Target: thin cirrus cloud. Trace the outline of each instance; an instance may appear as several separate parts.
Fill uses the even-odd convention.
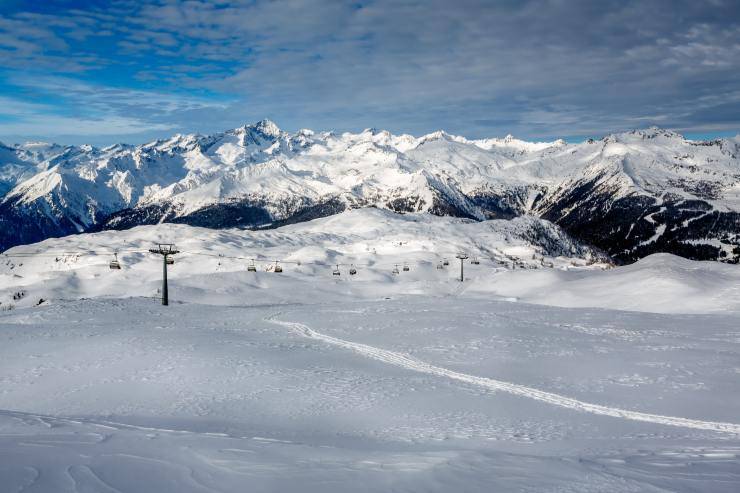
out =
[[[26,136],[23,140],[61,136],[61,141],[74,140],[104,144],[114,141],[125,141],[128,136],[146,136],[154,132],[167,133],[181,128],[177,122],[199,113],[219,111],[226,107],[227,103],[206,99],[154,91],[112,87],[87,82],[66,76],[48,76],[36,75],[32,77],[8,77],[8,86],[16,89],[15,93],[34,94],[33,98],[26,99],[10,96],[0,96],[0,107],[4,118],[0,120],[0,135],[13,135]]]
[[[0,86],[5,104],[0,109],[0,138],[59,138],[73,143],[143,140],[174,132],[213,132],[269,116],[286,128],[355,130],[370,126],[418,134],[441,128],[475,138],[510,133],[526,138],[588,136],[655,124],[691,133],[731,133],[740,130],[740,6],[735,1],[609,1],[605,2],[546,0],[484,2],[400,1],[347,2],[164,0],[65,1],[32,7],[10,3],[0,7]]]

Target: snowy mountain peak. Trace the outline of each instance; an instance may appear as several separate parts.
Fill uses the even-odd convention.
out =
[[[264,119],[254,124],[245,126],[244,129],[252,129],[257,132],[263,135],[263,136],[277,138],[283,135],[283,131],[272,121],[268,119]]]
[[[685,139],[682,135],[670,130],[664,129],[657,126],[652,126],[645,129],[638,129],[610,135],[616,140],[619,141],[634,140],[638,138],[642,140],[671,140],[684,141]]]
[[[442,130],[440,130],[427,134],[423,136],[418,139],[417,144],[418,145],[437,140],[444,140],[452,142],[468,142],[467,139],[460,137],[452,135]]]
[[[133,149],[135,146],[123,143],[117,143],[106,147],[102,149],[103,151],[104,152],[111,153]]]
[[[332,214],[345,209],[372,206],[400,212],[426,212],[480,219],[536,214],[564,225],[568,231],[616,255],[631,259],[656,251],[678,251],[701,258],[721,251],[727,259],[734,259],[740,201],[740,156],[736,140],[727,139],[706,143],[689,141],[673,132],[655,127],[612,135],[597,143],[529,142],[512,137],[471,140],[439,130],[418,138],[370,128],[358,133],[315,132],[304,129],[290,135],[268,119],[208,136],[179,134],[140,146],[115,145],[102,149],[85,146],[26,145],[0,148],[0,247],[92,228],[118,228],[172,221],[216,227],[255,226]],[[677,231],[690,231],[693,244],[676,239]],[[677,200],[672,219],[660,208]],[[677,221],[670,229],[656,230],[662,221]],[[605,231],[591,237],[600,227]]]

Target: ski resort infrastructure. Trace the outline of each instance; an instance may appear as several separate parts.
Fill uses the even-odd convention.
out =
[[[7,491],[452,491],[735,491],[740,483],[740,330],[740,272],[735,264],[691,260],[668,254],[652,254],[630,265],[616,266],[603,251],[584,244],[545,219],[530,217],[484,221],[422,213],[401,214],[382,208],[363,208],[266,230],[214,229],[168,223],[74,235],[11,248],[0,255],[0,473]],[[168,271],[169,306],[161,306],[163,267]]]

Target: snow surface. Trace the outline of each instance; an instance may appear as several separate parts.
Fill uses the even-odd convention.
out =
[[[115,145],[101,150],[90,146],[65,147],[37,143],[10,147],[0,144],[0,200],[24,204],[41,199],[83,226],[90,226],[104,216],[125,208],[168,203],[177,215],[183,216],[210,205],[246,199],[263,204],[275,220],[284,218],[286,201],[297,199],[317,203],[339,197],[351,204],[386,206],[391,200],[419,198],[416,211],[431,209],[435,192],[441,192],[474,217],[484,216],[463,198],[495,190],[504,195],[526,188],[549,189],[556,196],[590,177],[599,177],[603,189],[612,191],[614,200],[631,194],[704,200],[718,211],[740,211],[740,148],[735,138],[696,143],[672,132],[654,128],[611,135],[597,141],[569,144],[562,141],[531,143],[512,138],[472,140],[438,131],[418,138],[369,128],[357,134],[301,130],[292,135],[279,129],[273,122],[266,120],[209,136],[178,135],[139,146]]]
[[[563,233],[534,218],[483,222],[365,209],[268,231],[210,230],[167,224],[56,239],[8,250],[0,269],[0,491],[582,491],[738,491],[740,477],[740,271],[737,266],[654,255],[629,266],[611,268],[591,250],[574,242],[542,240]],[[181,251],[169,272],[171,306],[157,304],[162,259],[141,251],[166,240],[176,240]],[[463,284],[454,254],[462,249],[479,258],[480,265],[466,264]],[[121,271],[107,269],[112,250],[120,251]],[[394,275],[390,269],[406,262],[411,270]],[[246,272],[249,258],[254,258],[259,272]],[[283,274],[266,271],[281,259]],[[341,276],[332,276],[332,264],[340,264]],[[435,268],[444,257],[450,260],[448,268]],[[355,264],[359,274],[348,276],[349,264]]]

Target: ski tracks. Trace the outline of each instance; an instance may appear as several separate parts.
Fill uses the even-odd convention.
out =
[[[305,337],[348,349],[382,362],[415,371],[456,380],[495,391],[501,391],[553,405],[578,411],[636,421],[740,435],[740,424],[699,420],[639,412],[590,403],[521,385],[484,377],[457,372],[423,362],[400,353],[364,344],[344,340],[318,332],[301,323],[277,320],[277,314],[265,319],[274,324],[286,327]]]

